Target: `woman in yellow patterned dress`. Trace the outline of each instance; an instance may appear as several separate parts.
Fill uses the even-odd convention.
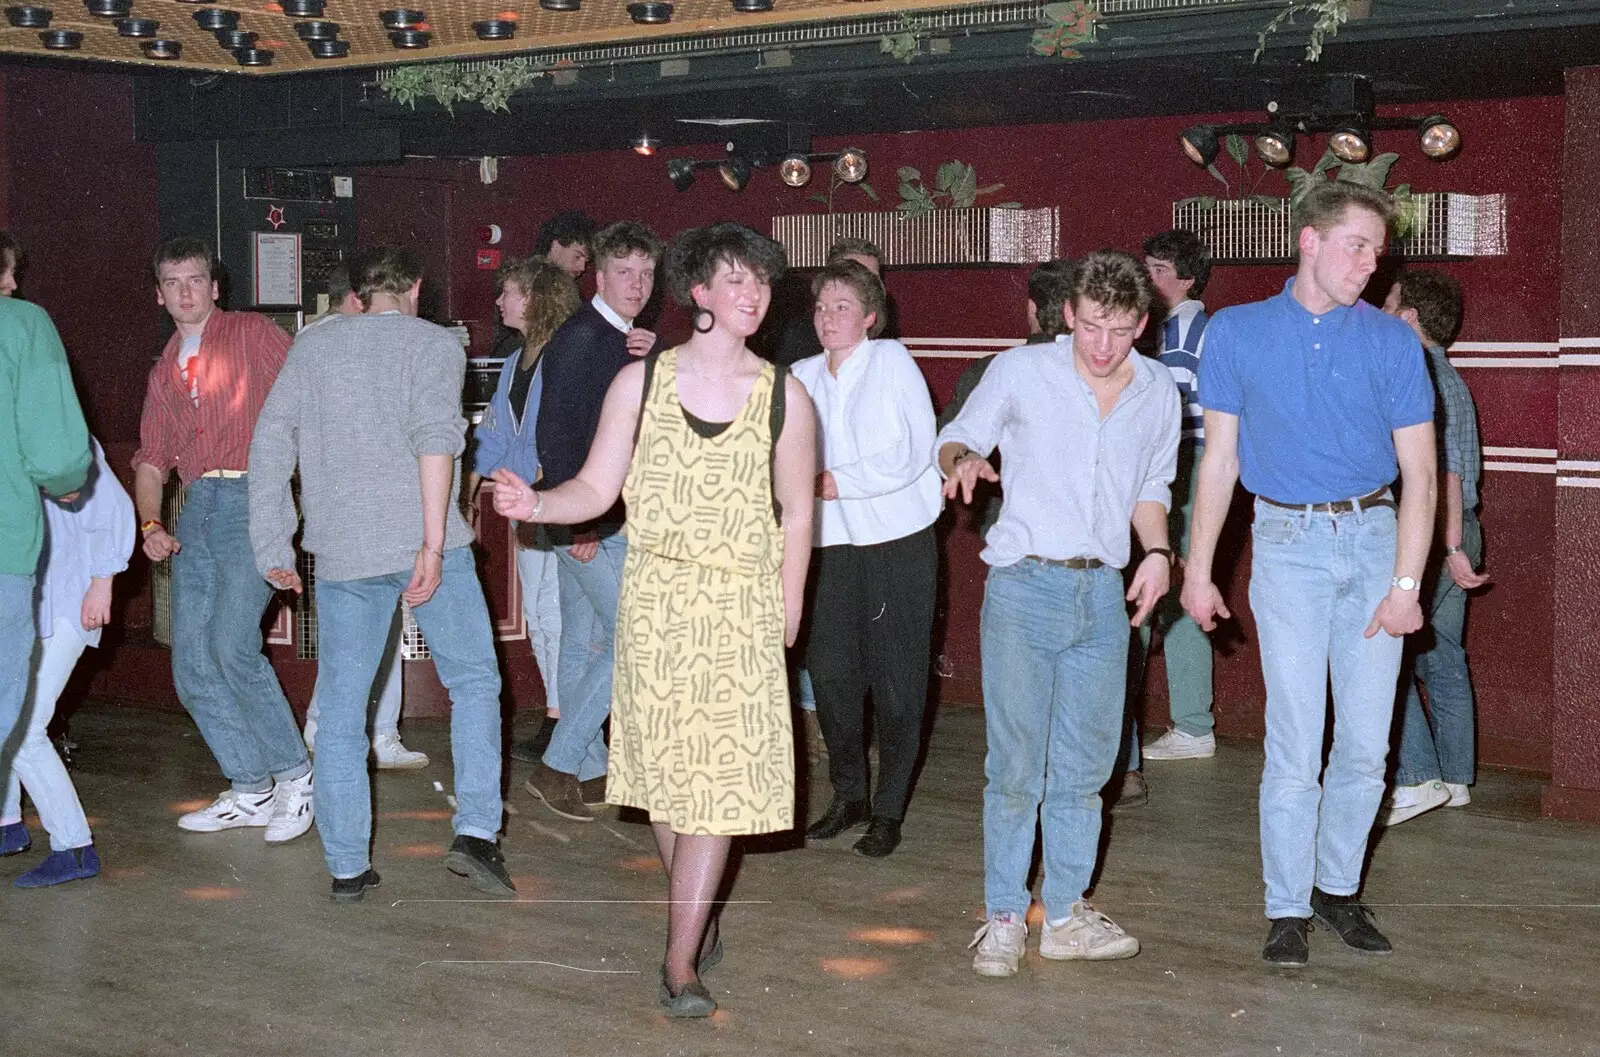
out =
[[[707,928],[733,836],[788,830],[794,826],[794,767],[784,650],[796,638],[810,548],[816,442],[814,411],[802,385],[746,348],[770,305],[771,284],[785,269],[782,247],[741,224],[717,224],[680,235],[666,261],[673,296],[693,311],[696,334],[680,346],[625,368],[609,389],[596,439],[581,474],[561,486],[537,493],[504,469],[495,473],[495,507],[502,515],[529,522],[580,523],[609,508],[620,492],[627,504],[628,549],[618,610],[608,801],[648,810],[670,887],[669,933],[659,999],[671,1016],[707,1016],[717,1007],[697,977],[721,952]]]

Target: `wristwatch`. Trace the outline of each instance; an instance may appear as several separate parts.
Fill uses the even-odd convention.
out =
[[[1417,590],[1419,586],[1418,580],[1410,576],[1396,576],[1391,579],[1391,587],[1397,588],[1403,591],[1410,591]]]
[[[1169,564],[1174,563],[1174,554],[1169,548],[1159,547],[1145,548],[1146,556],[1153,555],[1160,555],[1165,557]]]
[[[1447,546],[1444,552],[1444,556],[1448,558],[1462,552],[1462,548],[1458,545],[1455,546]]]

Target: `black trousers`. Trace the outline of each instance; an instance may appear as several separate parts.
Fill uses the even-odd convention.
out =
[[[868,775],[865,736],[865,697],[870,688],[879,747],[879,770],[873,816],[902,820],[919,751],[926,705],[937,574],[937,549],[932,525],[908,536],[876,545],[822,547],[814,551],[815,589],[806,658],[816,697],[818,721],[829,752],[829,777],[836,796],[852,801],[868,800]]]

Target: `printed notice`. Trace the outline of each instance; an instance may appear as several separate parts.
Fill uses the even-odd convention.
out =
[[[255,232],[253,236],[254,305],[298,305],[301,301],[301,236],[295,233]]]

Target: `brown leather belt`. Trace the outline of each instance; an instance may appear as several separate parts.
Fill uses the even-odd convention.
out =
[[[1257,496],[1262,501],[1273,506],[1286,509],[1323,513],[1344,514],[1377,507],[1397,508],[1395,500],[1391,496],[1387,487],[1382,487],[1367,495],[1351,499],[1311,504],[1296,504],[1280,502],[1265,496]]]
[[[1044,565],[1077,570],[1095,569],[1102,567],[1104,563],[1100,559],[1091,557],[1078,557],[1063,559],[1054,559],[1046,558],[1035,555],[1027,555],[1026,558]]]

